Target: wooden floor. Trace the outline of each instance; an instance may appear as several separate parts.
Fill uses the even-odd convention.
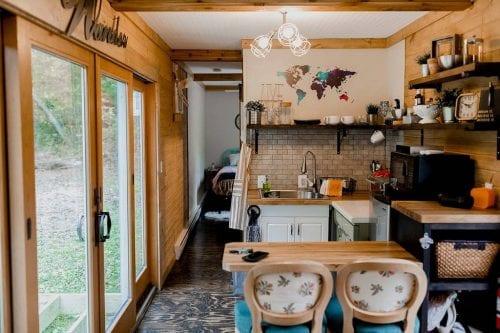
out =
[[[208,222],[201,220],[197,225],[194,234],[186,246],[183,256],[174,266],[162,290],[158,292],[139,327],[139,332],[234,332],[234,322],[233,309],[236,298],[232,295],[231,280],[231,274],[222,270],[221,266],[224,243],[241,240],[238,232],[227,228],[227,223]]]

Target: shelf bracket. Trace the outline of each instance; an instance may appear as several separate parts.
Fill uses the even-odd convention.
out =
[[[256,129],[254,131],[254,148],[256,156],[258,154],[259,146],[259,131],[260,130]]]
[[[500,128],[498,129],[497,130],[497,152],[496,156],[497,160],[500,160]]]
[[[345,128],[340,129],[339,127],[337,130],[337,154],[339,155],[341,152],[341,147],[342,139],[347,136],[347,132]]]
[[[420,145],[423,146],[424,144],[424,129],[420,129]]]

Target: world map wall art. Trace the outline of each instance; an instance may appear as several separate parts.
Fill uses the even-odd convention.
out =
[[[348,91],[343,87],[347,81],[357,74],[356,72],[336,67],[332,69],[324,69],[317,67],[313,70],[310,65],[294,65],[283,71],[278,71],[277,75],[284,78],[288,86],[295,90],[298,106],[310,93],[316,96],[318,100],[322,99],[329,93],[336,93],[340,101],[352,103],[353,101]]]

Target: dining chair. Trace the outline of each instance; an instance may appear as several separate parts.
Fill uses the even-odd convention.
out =
[[[332,331],[340,330],[344,333],[357,332],[361,333],[366,332],[397,333],[401,332],[408,333],[418,332],[420,324],[417,317],[417,313],[424,299],[427,289],[427,278],[424,271],[417,263],[400,259],[376,259],[370,260],[356,261],[346,265],[338,271],[336,279],[336,298],[332,299],[326,311],[330,328],[334,322]],[[337,298],[340,306],[334,304]]]
[[[333,289],[333,279],[330,271],[322,264],[312,261],[295,261],[279,263],[264,263],[258,264],[249,271],[246,278],[244,289],[245,301],[238,301],[235,308],[236,331],[240,333],[262,333],[264,328],[266,333],[270,332],[319,333],[326,331],[326,321],[324,317],[326,307],[332,295]]]

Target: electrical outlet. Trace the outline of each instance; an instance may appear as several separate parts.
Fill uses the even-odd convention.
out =
[[[258,175],[257,180],[257,187],[260,189],[262,189],[264,184],[267,180],[267,176],[265,175]]]

